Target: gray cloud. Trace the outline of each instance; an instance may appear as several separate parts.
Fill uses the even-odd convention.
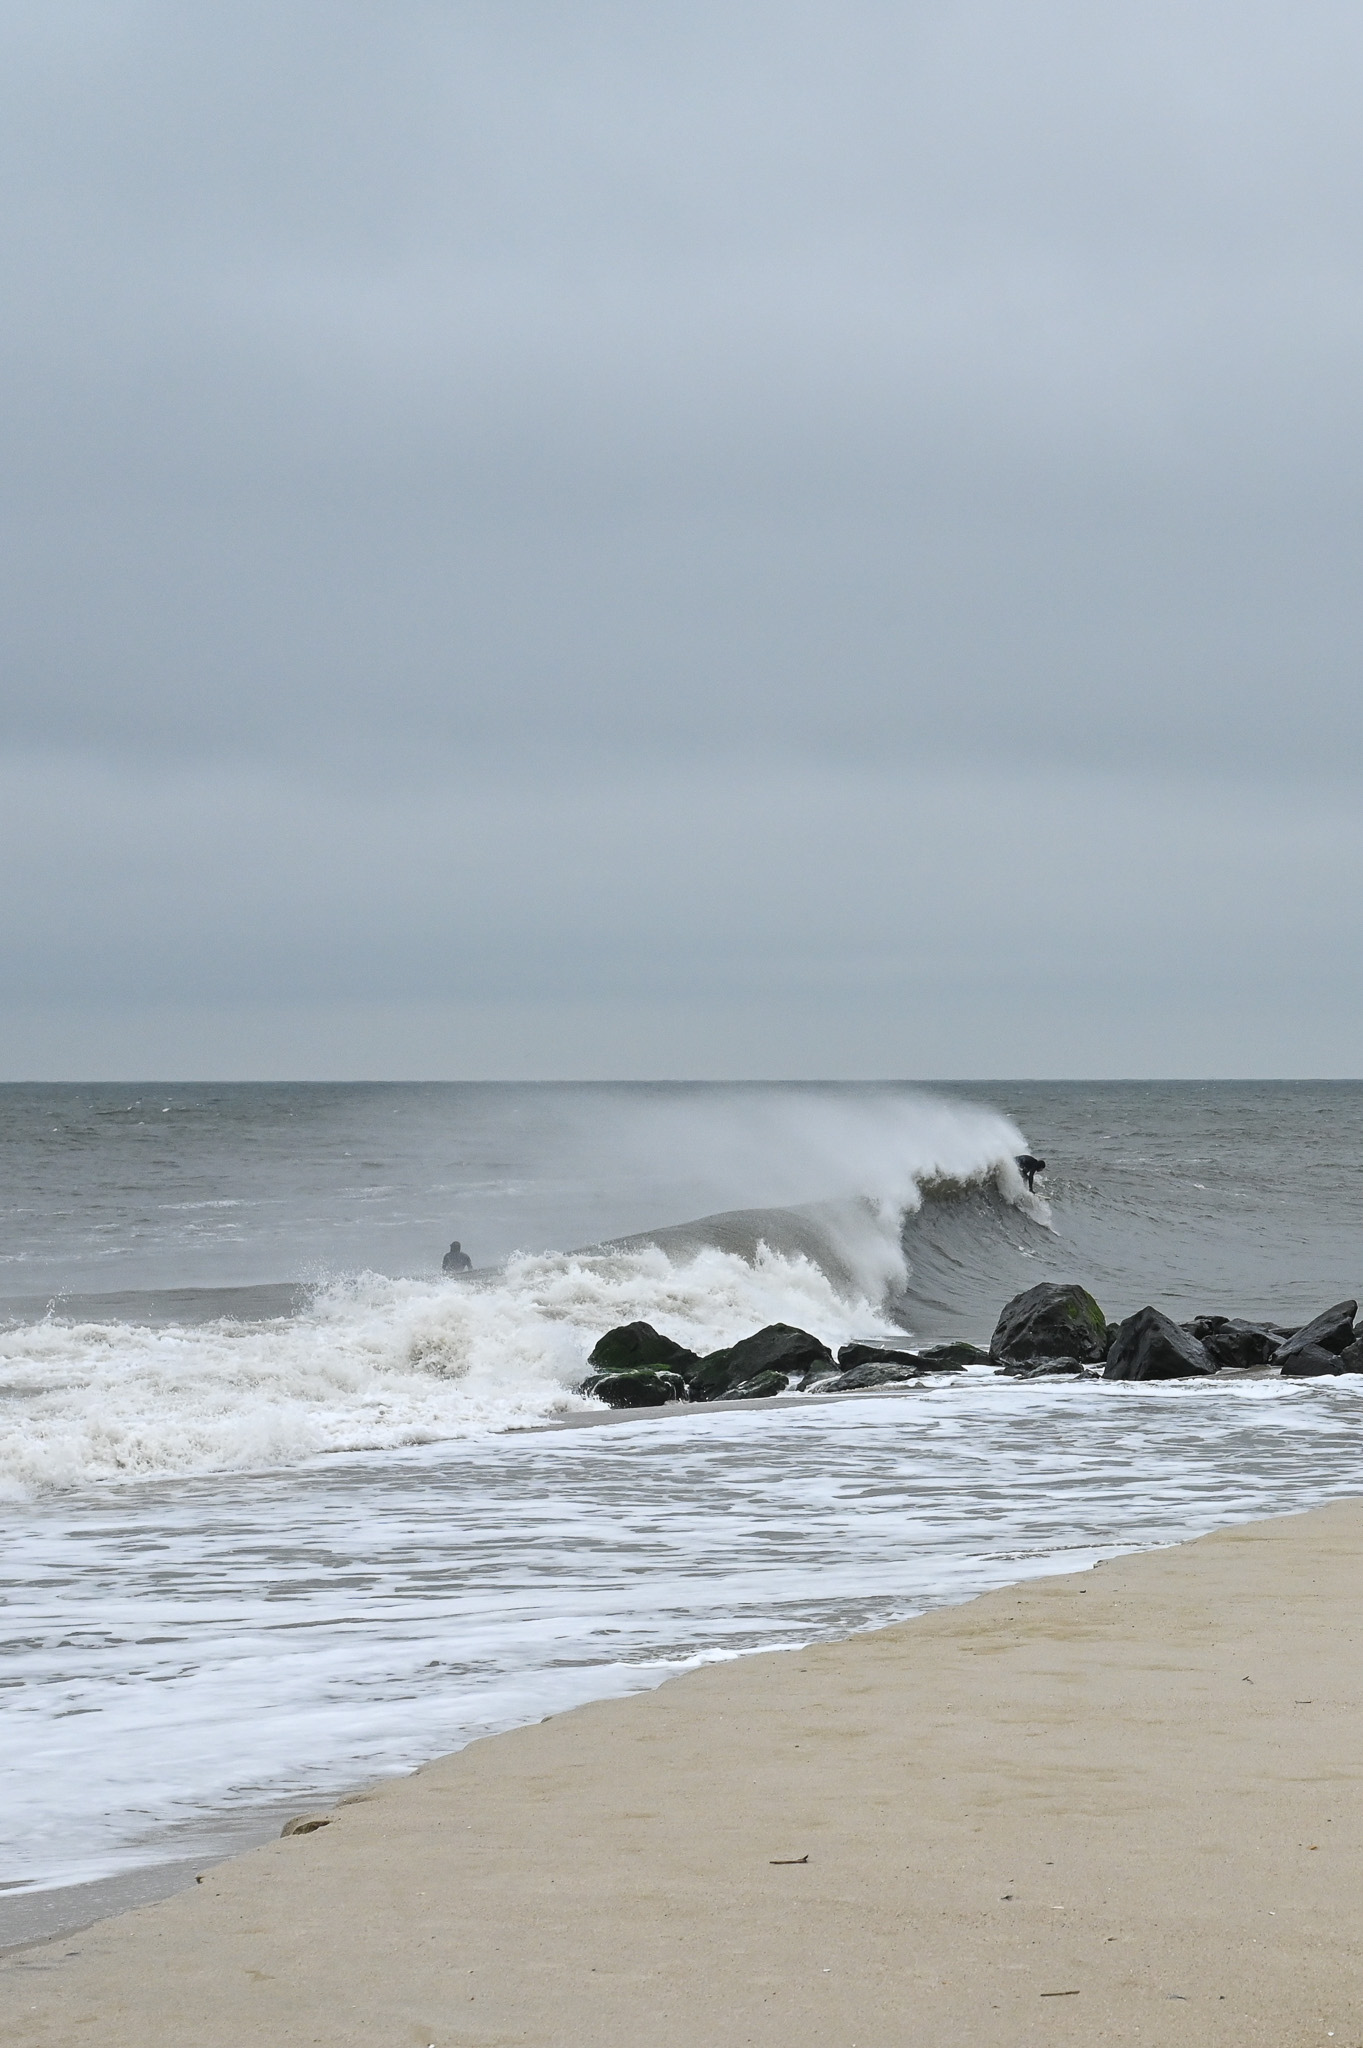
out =
[[[0,535],[6,630],[0,773],[13,892],[1,1060],[21,1074],[50,1046],[63,1071],[295,1071],[309,1032],[326,1072],[1349,1071],[1358,817],[1363,154],[1353,101],[1363,22],[1345,6],[905,6],[332,5],[12,5],[1,19]],[[1333,948],[1335,972],[1311,980],[1311,947]]]

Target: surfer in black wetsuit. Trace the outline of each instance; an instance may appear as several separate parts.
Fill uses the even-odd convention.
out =
[[[1046,1168],[1046,1161],[1029,1154],[1017,1155],[1016,1163],[1030,1193],[1035,1193],[1035,1176]]]
[[[473,1270],[471,1258],[462,1251],[460,1241],[454,1240],[442,1261],[442,1270],[446,1275]]]

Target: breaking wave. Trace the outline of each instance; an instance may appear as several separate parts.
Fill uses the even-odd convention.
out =
[[[83,1317],[73,1305],[0,1333],[0,1488],[15,1497],[98,1482],[142,1480],[293,1465],[329,1454],[381,1450],[540,1425],[590,1407],[573,1391],[595,1339],[610,1325],[644,1318],[697,1351],[713,1350],[772,1321],[795,1323],[830,1343],[928,1326],[949,1265],[969,1240],[1046,1224],[1045,1204],[1026,1195],[1013,1162],[1023,1137],[1006,1118],[961,1104],[905,1101],[804,1115],[794,1193],[816,1173],[833,1192],[822,1201],[726,1212],[578,1251],[519,1254],[495,1271],[449,1282],[356,1274],[310,1288],[298,1313],[261,1316],[261,1290],[243,1290],[239,1310],[187,1321],[139,1314],[126,1296],[117,1316]]]

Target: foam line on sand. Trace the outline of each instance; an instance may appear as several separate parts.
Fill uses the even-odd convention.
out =
[[[850,1641],[703,1668],[646,1695],[594,1705],[488,1740],[333,1809],[328,1824],[216,1866],[192,1890],[0,1965],[0,2036],[9,2048],[263,2048],[318,2041],[331,2047],[786,2048],[994,2048],[1101,2041],[1150,2048],[1363,2043],[1363,1503],[1344,1502],[1063,1577],[1040,1579]]]

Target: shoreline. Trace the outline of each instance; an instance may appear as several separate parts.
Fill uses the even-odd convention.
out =
[[[333,1801],[389,1779],[387,1774],[375,1779],[364,1775],[332,1782],[327,1789],[294,1796],[273,1794],[246,1806],[229,1806],[209,1811],[195,1821],[167,1822],[163,1839],[156,1839],[149,1858],[103,1875],[70,1878],[47,1884],[0,1886],[0,1958],[40,1942],[61,1940],[109,1917],[184,1889],[200,1871],[276,1838],[280,1823],[296,1811],[298,1797]],[[793,1392],[780,1397],[695,1403],[676,1401],[657,1408],[612,1409],[599,1405],[498,1430],[493,1440],[505,1437],[519,1440],[641,1422],[649,1425],[691,1419],[705,1426],[727,1416],[760,1411],[770,1417],[815,1406],[891,1401],[928,1394],[948,1395],[968,1387],[987,1399],[989,1388],[1012,1388],[1016,1383],[996,1370],[977,1370],[967,1373],[935,1373],[916,1380],[835,1394]],[[438,1748],[393,1770],[393,1778],[406,1777],[447,1751]],[[1095,1380],[1057,1377],[1052,1386],[1068,1392]],[[1265,1369],[1249,1373],[1222,1375],[1227,1379],[1267,1377]],[[270,1467],[228,1477],[269,1476]],[[202,1836],[198,1850],[186,1851],[185,1840]],[[335,1453],[345,1461],[369,1453]]]
[[[840,1641],[706,1666],[624,1699],[599,1702],[493,1737],[337,1803],[323,1829],[229,1858],[184,1893],[0,1962],[0,2007],[14,2048],[52,2048],[74,2036],[108,2048],[305,2040],[650,2044],[851,2041],[863,2048],[1009,2048],[1028,2040],[1295,2046],[1331,2037],[1343,2048],[1363,2039],[1363,1973],[1354,1955],[1353,1899],[1363,1861],[1363,1775],[1354,1732],[1362,1685],[1354,1588],[1363,1556],[1363,1501],[1351,1499],[1007,1588]]]
[[[21,1951],[62,1941],[102,1922],[175,1895],[194,1885],[199,1874],[278,1838],[283,1824],[299,1811],[298,1800],[284,1798],[214,1814],[209,1824],[217,1839],[212,1848],[196,1854],[179,1845],[185,1829],[167,1831],[163,1855],[104,1876],[37,1888],[0,1892],[0,1962]]]
[[[194,1883],[198,1874],[276,1839],[282,1823],[300,1810],[297,1801],[279,1797],[252,1807],[227,1810],[211,1816],[206,1824],[232,1843],[197,1856],[172,1853],[174,1836],[168,1833],[165,1856],[106,1876],[9,1893],[0,1888],[0,1961],[25,1949],[62,1940],[127,1911],[174,1896]],[[708,1403],[671,1402],[662,1407],[618,1410],[601,1407],[501,1429],[497,1436],[518,1437],[683,1418],[717,1418],[740,1412],[770,1411],[777,1404],[768,1398]],[[781,1408],[900,1398],[929,1392],[942,1383],[959,1385],[964,1376],[957,1374],[834,1395],[792,1393],[779,1398]],[[357,1780],[334,1795],[333,1803],[412,1776],[415,1771],[403,1770],[388,1778]],[[979,1373],[977,1384],[999,1376]]]

